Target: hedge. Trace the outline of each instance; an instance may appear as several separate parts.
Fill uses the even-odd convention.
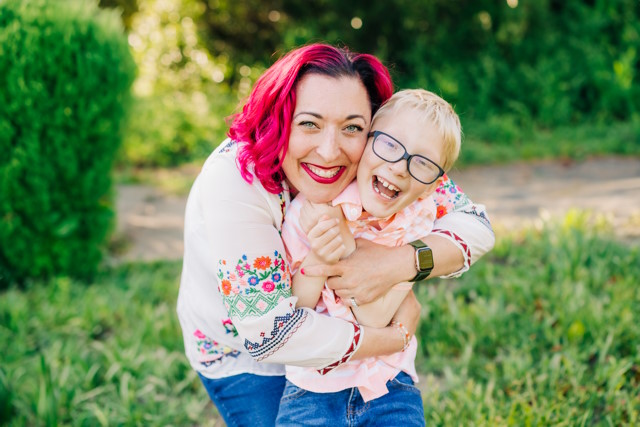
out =
[[[0,4],[0,110],[0,288],[29,278],[61,275],[87,280],[96,272],[114,220],[111,171],[113,162],[122,138],[122,126],[130,101],[130,88],[135,76],[135,68],[119,16],[113,11],[100,10],[96,2],[79,0],[2,0]]]

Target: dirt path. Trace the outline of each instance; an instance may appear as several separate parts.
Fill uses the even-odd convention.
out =
[[[640,241],[640,158],[626,158],[609,157],[568,163],[552,162],[521,163],[503,166],[473,167],[459,171],[454,170],[450,175],[465,191],[475,201],[486,205],[496,231],[530,224],[542,215],[560,216],[572,208],[593,210],[605,214],[614,225],[618,236],[636,242]],[[180,259],[183,248],[182,237],[183,219],[186,197],[168,196],[153,187],[136,185],[122,185],[117,187],[118,235],[126,242],[125,249],[117,258],[121,260],[141,260]]]

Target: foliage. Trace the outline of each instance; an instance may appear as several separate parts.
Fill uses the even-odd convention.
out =
[[[284,31],[284,44],[290,46],[321,38],[333,43],[342,42],[356,50],[378,54],[393,67],[396,83],[401,87],[424,87],[439,93],[456,105],[458,111],[476,118],[485,118],[494,115],[514,115],[521,121],[533,120],[541,124],[553,126],[590,120],[627,120],[640,111],[640,81],[637,73],[640,68],[640,7],[636,0],[596,1],[517,1],[467,0],[452,2],[447,0],[386,2],[375,4],[362,0],[353,2],[323,1],[315,9],[294,0],[283,0],[282,8],[295,24]]]
[[[637,319],[640,308],[638,251],[604,238],[609,231],[605,224],[573,212],[560,223],[546,223],[541,228],[499,237],[495,250],[460,279],[420,285],[418,295],[424,306],[423,320],[418,335],[421,350],[417,369],[426,377],[423,395],[429,425],[638,425],[640,413],[640,330]],[[175,311],[180,267],[179,263],[131,264],[114,268],[98,276],[91,287],[63,277],[31,284],[25,289],[11,288],[0,293],[0,345],[3,349],[0,366],[0,424],[97,425],[117,424],[192,425],[211,419],[214,410],[184,355],[180,330]]]
[[[111,12],[100,11],[94,2],[68,0],[57,2],[42,0],[7,0],[0,3],[0,73],[3,77],[0,98],[0,288],[13,280],[57,274],[88,278],[95,272],[113,220],[110,173],[115,155],[121,141],[121,122],[125,114],[135,70],[118,16]]]
[[[169,165],[198,158],[220,141],[225,132],[223,118],[231,113],[239,99],[243,99],[262,71],[290,48],[322,40],[377,55],[389,65],[398,88],[424,87],[437,92],[456,106],[468,135],[506,152],[509,144],[533,131],[538,133],[569,126],[635,121],[640,118],[640,4],[635,0],[592,1],[470,0],[401,0],[384,2],[323,0],[304,3],[298,0],[244,1],[207,0],[103,0],[104,6],[117,4],[125,10],[123,19],[131,28],[130,42],[142,71],[137,88],[146,85],[151,75],[155,81],[141,97],[125,146],[123,161],[140,165]]]
[[[428,301],[418,335],[422,352],[421,369],[441,379],[440,384],[432,384],[424,395],[425,412],[431,420],[427,424],[454,425],[637,425],[640,420],[640,331],[637,317],[640,312],[640,269],[638,248],[630,249],[602,237],[611,231],[603,222],[573,211],[560,223],[549,223],[500,240],[490,256],[453,284],[444,280],[432,288],[422,288],[421,300]]]
[[[133,110],[126,133],[122,156],[128,164],[150,166],[171,166],[196,158],[206,157],[218,143],[224,139],[226,131],[224,117],[231,113],[237,101],[226,86],[218,84],[224,80],[228,74],[226,60],[223,56],[214,58],[202,45],[198,35],[195,20],[200,18],[202,6],[194,0],[178,0],[169,2],[161,0],[140,0],[139,12],[132,17],[129,40],[135,59],[139,66],[139,74],[134,86],[135,97]]]

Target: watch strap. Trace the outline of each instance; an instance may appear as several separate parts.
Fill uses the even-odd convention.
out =
[[[433,264],[429,267],[425,267],[420,265],[419,256],[419,251],[432,251],[425,243],[420,240],[417,240],[409,243],[415,250],[415,265],[417,272],[416,276],[409,282],[416,282],[426,280],[430,274],[433,268]]]

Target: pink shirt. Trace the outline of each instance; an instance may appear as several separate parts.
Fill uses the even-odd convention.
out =
[[[407,372],[415,382],[419,381],[414,364],[417,348],[417,341],[414,336],[407,350],[388,356],[378,357],[346,362],[323,376],[315,369],[290,366],[286,367],[286,378],[300,388],[315,392],[335,392],[357,386],[365,402],[387,394],[386,383],[401,371]],[[332,202],[333,207],[340,204],[350,229],[355,238],[361,238],[389,246],[400,246],[424,237],[431,232],[436,214],[436,207],[432,197],[417,200],[394,215],[386,219],[375,218],[364,212],[356,184],[354,181]],[[309,243],[299,224],[300,211],[306,198],[299,194],[291,203],[286,213],[282,231],[282,236],[293,271],[297,270],[309,251]],[[342,304],[341,300],[325,285],[315,311],[357,323],[350,309]],[[393,286],[397,290],[407,290],[411,288],[411,283],[405,282]]]

